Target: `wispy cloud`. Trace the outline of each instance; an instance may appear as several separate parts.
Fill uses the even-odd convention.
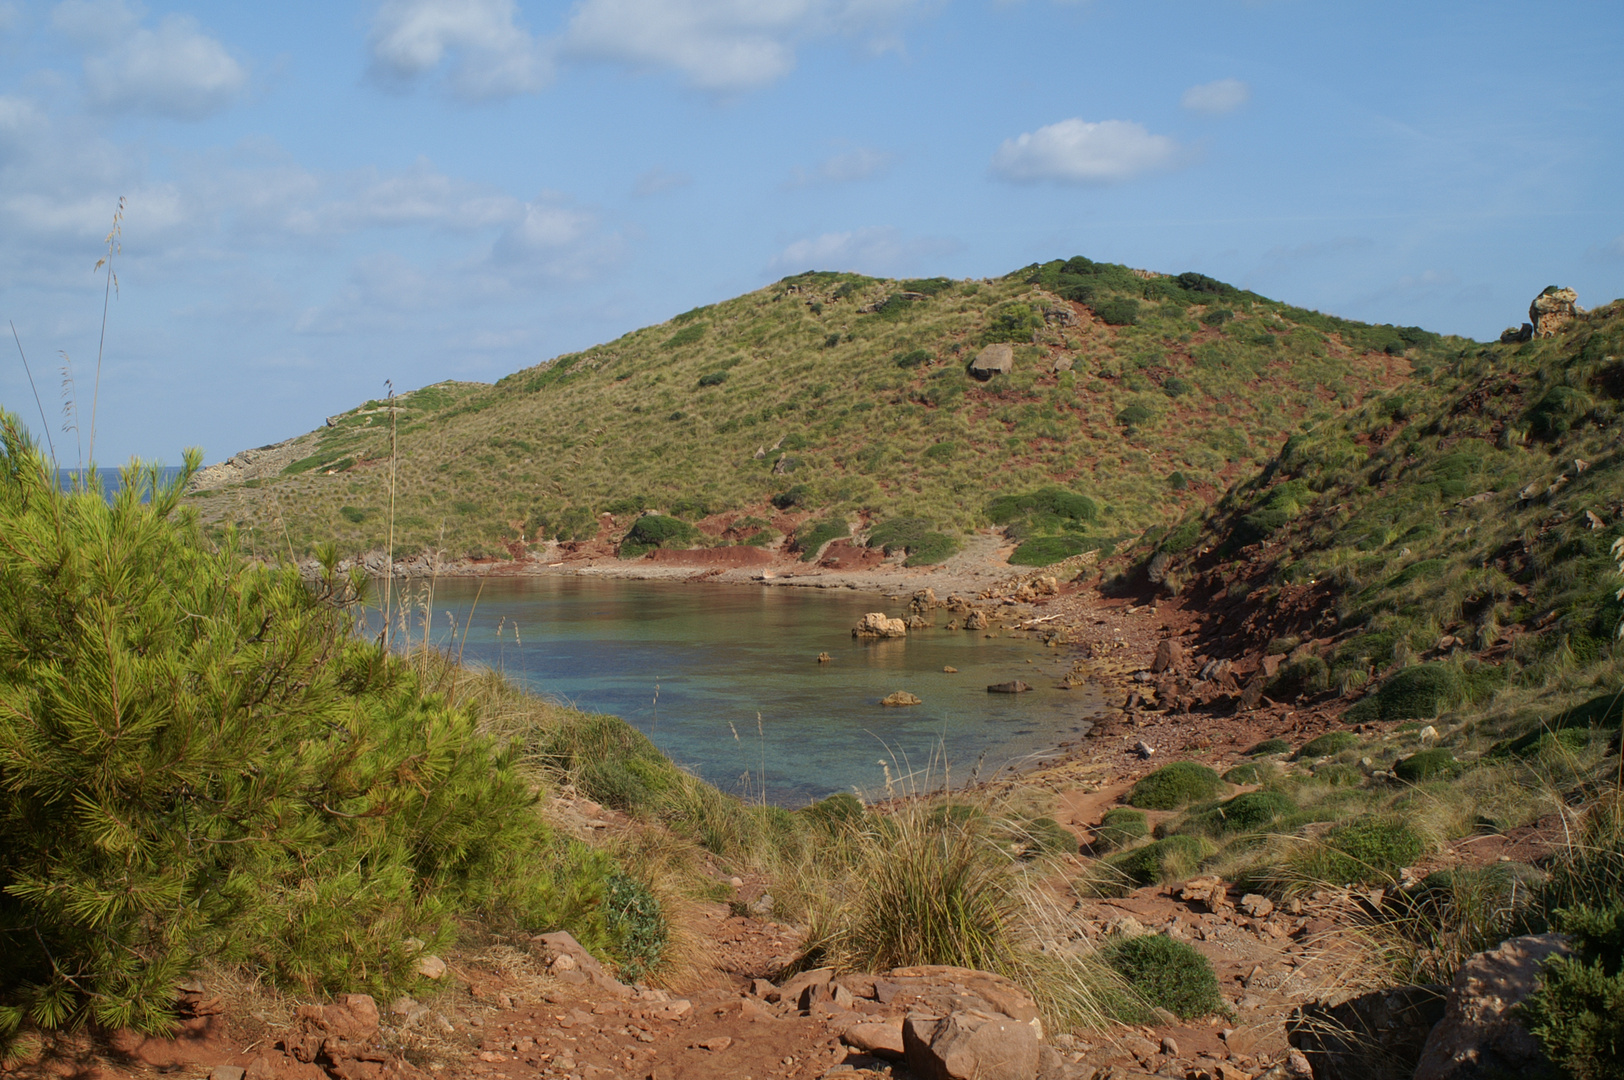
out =
[[[873,148],[859,147],[830,157],[811,168],[797,166],[791,173],[787,186],[800,187],[846,183],[875,178],[887,172],[894,161],[894,155]]]
[[[1247,104],[1251,97],[1251,88],[1247,83],[1235,78],[1226,78],[1191,87],[1182,94],[1180,104],[1187,110],[1214,116],[1232,113]]]
[[[633,190],[634,195],[641,197],[648,197],[691,184],[692,178],[688,173],[667,171],[659,166],[647,171],[640,176]]]
[[[203,30],[193,18],[171,13],[152,26],[143,25],[141,13],[119,0],[66,0],[52,9],[52,27],[88,50],[83,65],[85,97],[94,107],[109,111],[149,113],[187,120],[201,119],[233,104],[248,86],[249,70],[217,39]]]
[[[369,37],[370,74],[381,85],[403,90],[444,67],[446,84],[455,96],[469,101],[503,97],[540,90],[552,80],[550,46],[521,26],[515,0],[386,0],[376,11]]]
[[[672,70],[697,89],[728,92],[755,89],[780,80],[795,68],[798,47],[807,41],[834,36],[860,38],[873,52],[894,46],[896,25],[920,6],[918,0],[584,0],[576,6],[564,35],[564,50],[572,56],[621,64],[639,70]]]
[[[1178,166],[1185,153],[1174,139],[1150,133],[1139,123],[1116,120],[1091,122],[1073,117],[1005,141],[991,160],[994,174],[1013,182],[1051,182],[1067,184],[1110,184]]]
[[[930,260],[950,254],[959,249],[959,244],[951,239],[908,237],[892,226],[875,226],[844,232],[829,232],[789,243],[770,261],[769,270],[777,275],[808,270],[848,270],[884,276],[908,272]]]

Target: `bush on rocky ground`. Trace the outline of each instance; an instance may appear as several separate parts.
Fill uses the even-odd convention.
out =
[[[1141,809],[1170,810],[1215,797],[1224,787],[1223,781],[1213,769],[1196,762],[1183,761],[1170,763],[1140,779],[1130,790],[1126,800],[1130,805]]]

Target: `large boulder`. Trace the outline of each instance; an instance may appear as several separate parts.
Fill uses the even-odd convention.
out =
[[[1013,346],[1008,343],[996,343],[987,346],[980,350],[969,366],[969,371],[972,376],[984,381],[996,374],[1010,374],[1013,369]]]
[[[1541,1043],[1522,1026],[1515,1008],[1536,989],[1541,966],[1551,957],[1569,952],[1564,938],[1557,933],[1511,938],[1494,949],[1474,955],[1461,966],[1449,991],[1443,1016],[1426,1040],[1415,1074],[1415,1080],[1487,1080],[1491,1077],[1537,1075],[1551,1069]]]
[[[1039,1033],[1031,1024],[982,1010],[961,1010],[940,1018],[910,1016],[903,1025],[903,1040],[908,1068],[925,1080],[1031,1080],[1037,1073],[1040,1057]]]
[[[900,638],[907,636],[907,625],[902,619],[891,618],[880,612],[872,612],[864,615],[858,626],[853,629],[852,636],[856,638]]]
[[[1578,313],[1576,302],[1577,294],[1572,288],[1562,288],[1550,286],[1534,299],[1529,310],[1529,316],[1533,326],[1533,337],[1551,336],[1573,321]]]

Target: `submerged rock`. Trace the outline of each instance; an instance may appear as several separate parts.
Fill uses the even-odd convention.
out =
[[[892,707],[910,706],[922,704],[922,699],[916,695],[905,691],[897,691],[887,696],[879,703],[883,706]]]
[[[987,685],[987,692],[994,693],[1016,694],[1029,691],[1032,687],[1020,679],[1006,682]]]

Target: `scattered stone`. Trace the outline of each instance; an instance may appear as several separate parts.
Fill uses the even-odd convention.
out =
[[[994,343],[981,349],[969,366],[969,374],[981,381],[989,380],[994,374],[1010,374],[1013,369],[1013,346],[1008,343]]]
[[[964,1010],[941,1017],[908,1017],[903,1026],[905,1053],[909,1068],[924,1080],[1030,1080],[1037,1073],[1040,1043],[1038,1033],[1030,1024],[976,1010]]]
[[[853,638],[897,638],[906,637],[907,627],[903,620],[889,617],[880,612],[872,612],[864,615],[858,626],[853,629],[852,634]]]
[[[1023,681],[1015,680],[1006,682],[987,685],[987,692],[992,693],[1017,694],[1029,691],[1031,687]]]
[[[958,669],[950,665],[945,665],[942,669],[944,673],[951,674],[958,673]]]
[[[827,663],[832,661],[833,657],[827,652],[820,652],[817,658],[818,663]]]
[[[1159,674],[1176,668],[1184,662],[1184,652],[1181,646],[1175,641],[1171,639],[1165,639],[1159,643],[1150,668],[1152,673]]]
[[[1131,915],[1121,915],[1106,922],[1103,929],[1106,936],[1128,938],[1142,936],[1151,932],[1141,922]]]
[[[1429,724],[1422,728],[1418,733],[1417,737],[1419,741],[1425,744],[1435,743],[1439,738],[1439,734],[1435,727]]]
[[[1214,876],[1205,876],[1189,880],[1181,889],[1178,895],[1180,900],[1188,904],[1199,903],[1205,906],[1210,912],[1217,913],[1233,910],[1233,905],[1228,898],[1228,886],[1221,878]]]
[[[447,966],[441,958],[433,955],[426,955],[418,958],[416,968],[418,975],[432,981],[436,981],[444,977],[447,971]]]
[[[1162,1036],[1160,1048],[1162,1053],[1172,1057],[1177,1057],[1179,1053],[1178,1043],[1170,1036]]]
[[[246,1074],[246,1069],[232,1065],[218,1065],[213,1068],[208,1075],[208,1080],[243,1080]]]
[[[699,1048],[714,1052],[724,1051],[733,1045],[733,1038],[726,1036],[718,1036],[696,1043]]]
[[[1289,1075],[1306,1080],[1314,1080],[1314,1072],[1307,1059],[1299,1050],[1293,1048],[1288,1053],[1286,1065]]]
[[[1142,740],[1137,742],[1134,749],[1136,754],[1143,759],[1147,759],[1151,757],[1156,753],[1155,749]]]
[[[1456,1080],[1489,1075],[1537,1075],[1551,1068],[1540,1043],[1520,1024],[1515,1007],[1536,989],[1540,966],[1549,958],[1569,952],[1562,935],[1547,934],[1512,938],[1492,950],[1474,955],[1461,966],[1447,995],[1443,1016],[1426,1038],[1414,1080]]]
[[[977,610],[969,612],[963,627],[967,630],[985,630],[989,624],[987,614],[982,611]]]
[[[1273,902],[1266,897],[1259,894],[1245,894],[1240,903],[1240,910],[1250,917],[1257,919],[1267,918],[1275,910]]]
[[[905,691],[896,691],[881,700],[880,705],[888,707],[897,707],[910,706],[922,704],[922,699],[916,695]]]

